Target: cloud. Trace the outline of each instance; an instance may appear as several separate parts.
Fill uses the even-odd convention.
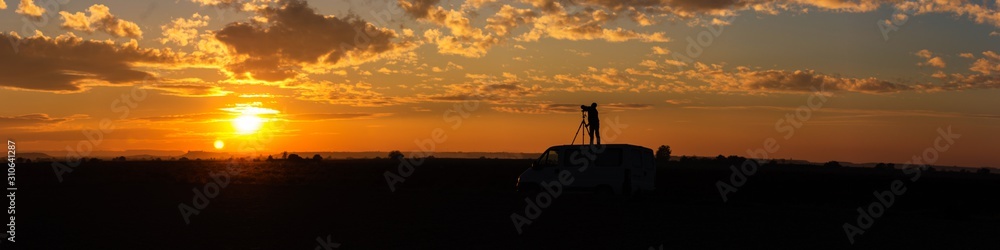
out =
[[[942,84],[921,86],[923,90],[928,92],[947,91],[976,90],[974,89],[1000,89],[1000,75],[976,74],[967,75],[961,74],[943,75],[940,79],[946,81]],[[994,70],[1000,70],[1000,68],[994,68]]]
[[[170,23],[161,26],[163,36],[159,41],[163,44],[170,42],[182,46],[186,46],[194,41],[198,36],[198,28],[207,26],[210,19],[210,17],[196,13],[189,19],[179,18],[173,19]]]
[[[106,33],[115,37],[122,37],[141,38],[143,33],[136,23],[119,19],[110,13],[110,9],[106,6],[101,4],[97,4],[88,8],[87,11],[90,15],[81,12],[77,12],[73,14],[64,11],[60,11],[59,13],[63,21],[62,27],[66,29],[81,31],[92,33],[96,31],[101,31]]]
[[[210,123],[228,121],[233,118],[233,114],[222,112],[208,112],[206,113],[183,114],[173,115],[168,115],[152,116],[133,118],[130,120],[164,123]]]
[[[919,86],[923,90],[928,92],[945,91],[956,91],[980,89],[1000,89],[1000,59],[1000,55],[993,51],[984,51],[981,58],[976,58],[972,53],[962,53],[961,56],[965,58],[976,59],[969,68],[969,70],[978,74],[964,74],[960,73],[946,74],[940,72],[933,75],[934,78],[937,78],[944,83],[938,84],[928,84]]]
[[[406,13],[411,15],[414,17],[419,19],[428,17],[430,10],[432,10],[439,1],[440,0],[398,0],[399,5],[403,8]]]
[[[933,76],[941,81],[934,83],[930,82],[924,83],[905,84],[878,79],[873,77],[861,78],[843,77],[818,73],[812,70],[797,70],[793,71],[779,70],[752,70],[746,67],[737,67],[736,72],[727,72],[723,70],[721,65],[706,65],[699,63],[695,64],[695,69],[679,73],[687,78],[706,82],[709,86],[698,86],[694,89],[705,91],[739,92],[752,93],[808,93],[817,91],[830,92],[850,92],[870,94],[887,94],[907,91],[922,92],[957,91],[977,89],[995,89],[1000,88],[1000,75],[992,73],[1000,71],[1000,56],[990,50],[982,53],[985,58],[979,58],[970,70],[981,74],[950,74],[938,73]],[[928,53],[920,53],[922,57],[933,57]]]
[[[358,64],[376,59],[385,54],[413,48],[414,43],[403,41],[399,43],[391,41],[399,36],[392,30],[377,27],[354,16],[341,18],[319,14],[304,1],[298,0],[283,1],[281,7],[266,7],[257,11],[258,17],[246,22],[231,23],[221,30],[215,32],[215,38],[237,55],[225,68],[233,78],[251,78],[268,81],[278,81],[292,78],[300,73],[297,69],[309,67],[335,68]]]
[[[0,116],[0,127],[7,128],[35,128],[41,126],[45,126],[56,125],[75,120],[84,119],[88,118],[89,116],[80,114],[63,117],[52,117],[48,114],[40,113],[33,113],[35,114],[30,114],[11,116]]]
[[[605,28],[605,24],[617,18],[617,14],[613,12],[608,12],[601,9],[593,9],[570,13],[560,3],[543,0],[534,0],[532,4],[543,9],[543,14],[534,20],[532,29],[517,38],[521,41],[536,41],[544,37],[548,37],[556,39],[573,41],[582,40],[603,40],[611,42],[621,42],[635,40],[646,42],[669,42],[664,32],[642,33],[622,28]]]
[[[515,103],[523,101],[525,98],[538,96],[546,91],[539,85],[528,85],[522,80],[512,74],[506,73],[503,79],[498,79],[497,77],[486,75],[466,74],[466,77],[472,79],[470,82],[451,84],[443,86],[444,92],[435,94],[418,94],[417,98],[421,100],[428,101],[450,102],[457,101],[485,101],[493,103]]]
[[[591,55],[591,53],[590,52],[580,51],[572,49],[566,49],[565,51],[569,52],[582,57],[586,57]]]
[[[355,84],[345,83],[336,83],[325,81],[316,82],[310,81],[285,87],[297,90],[297,99],[327,103],[332,104],[369,107],[387,106],[405,102],[405,100],[385,96],[381,93],[374,91],[370,83],[360,82]]]
[[[732,16],[739,12],[751,10],[759,13],[776,15],[782,12],[806,13],[813,9],[824,11],[858,13],[875,11],[882,6],[889,5],[899,10],[903,13],[912,13],[916,15],[931,13],[949,13],[958,16],[966,16],[975,23],[991,25],[995,27],[1000,27],[1000,15],[995,4],[991,7],[988,1],[950,1],[945,0],[937,1],[872,0],[627,0],[621,1],[593,0],[558,1],[552,0],[525,0],[540,8],[555,10],[562,8],[561,3],[581,6],[585,8],[605,8],[617,13],[627,13],[637,24],[652,23],[656,21],[648,17],[665,17],[671,20],[694,19],[707,19],[703,20],[690,20],[689,24],[696,24],[719,20],[713,17],[722,16]],[[903,18],[907,18],[907,14],[900,14]]]
[[[653,46],[651,49],[653,50],[653,54],[656,55],[667,55],[671,52],[669,51],[671,50],[657,46]]]
[[[990,74],[994,72],[1000,72],[1000,55],[995,52],[991,51],[986,51],[981,54],[985,57],[976,60],[973,64],[970,69],[972,71],[978,72],[982,74]]]
[[[292,114],[287,116],[287,119],[294,121],[317,121],[340,120],[370,119],[388,116],[393,115],[390,113],[308,113],[306,114]]]
[[[696,62],[695,69],[680,73],[688,78],[703,81],[710,85],[701,88],[704,90],[734,92],[763,93],[796,93],[822,91],[826,92],[841,91],[873,94],[886,93],[894,93],[913,89],[913,86],[876,79],[875,77],[863,78],[842,77],[817,73],[812,70],[797,70],[793,71],[779,70],[765,70],[757,71],[744,67],[738,67],[736,72],[725,72],[721,65],[707,65]]]
[[[511,30],[522,24],[529,23],[535,20],[539,15],[530,9],[521,9],[513,7],[509,5],[503,5],[499,11],[491,17],[487,19],[487,23],[486,28],[491,30],[499,36],[505,36],[509,34]]]
[[[231,94],[233,91],[226,91],[221,87],[211,83],[207,83],[199,79],[180,79],[176,80],[173,79],[169,80],[164,80],[156,83],[144,85],[144,88],[163,91],[163,94],[176,96],[189,97],[208,97],[225,96]]]
[[[462,66],[449,61],[444,68],[438,67],[436,66],[431,68],[431,71],[434,72],[439,73],[457,69],[458,70],[464,69],[464,67]]]
[[[669,41],[664,32],[642,33],[622,28],[606,28],[604,25],[617,18],[618,13],[591,9],[568,13],[559,3],[534,1],[530,3],[541,11],[525,8],[520,8],[505,4],[494,14],[486,19],[486,24],[484,28],[475,27],[463,11],[476,5],[465,6],[460,10],[451,10],[435,5],[440,1],[434,0],[397,0],[405,12],[417,19],[432,23],[448,30],[428,29],[423,33],[426,41],[436,44],[440,53],[476,58],[484,56],[492,47],[502,43],[513,36],[512,31],[519,26],[534,23],[529,31],[516,36],[517,41],[536,41],[544,37],[565,40],[604,40],[614,42],[637,40],[647,42],[664,42]]]
[[[198,4],[202,6],[211,6],[221,8],[229,8],[234,9],[238,11],[254,11],[266,8],[269,4],[276,3],[280,2],[282,0],[192,0],[190,1]]]
[[[459,55],[472,58],[482,57],[493,46],[501,42],[501,39],[479,28],[473,27],[470,19],[465,16],[462,11],[454,10],[447,10],[439,6],[435,6],[438,0],[423,0],[411,1],[399,0],[399,4],[403,8],[405,12],[417,19],[430,22],[440,27],[448,28],[448,35],[437,29],[429,29],[425,31],[423,35],[426,40],[437,45],[439,53],[446,54]]]
[[[674,105],[680,105],[693,103],[693,101],[688,99],[669,99],[664,101],[666,102],[666,103]]]
[[[963,113],[953,112],[945,112],[926,110],[897,110],[875,109],[862,109],[830,108],[824,107],[822,112],[834,114],[845,114],[837,116],[825,116],[831,120],[839,120],[847,118],[874,118],[891,116],[906,117],[926,117],[949,118],[973,118],[1000,119],[1000,116],[992,114]],[[771,110],[787,112],[788,111],[795,111],[799,107],[769,106],[685,106],[684,109],[711,110],[723,111],[730,110]],[[866,122],[871,122],[871,119],[865,119]]]
[[[500,112],[520,114],[542,114],[565,113],[577,113],[581,112],[580,104],[538,104],[534,105],[506,106],[498,106],[492,107],[492,109]],[[651,104],[628,103],[612,103],[608,104],[598,104],[598,110],[615,111],[638,110],[646,110],[654,108]]]
[[[946,64],[941,57],[933,56],[932,52],[926,49],[917,52],[916,55],[921,58],[928,59],[924,62],[918,63],[919,66],[928,66],[940,68],[945,68]]]
[[[135,39],[127,43],[117,44],[111,41],[99,41],[85,40],[69,33],[53,38],[47,37],[38,32],[35,36],[23,38],[14,33],[0,34],[0,40],[9,41],[18,46],[0,46],[0,87],[26,90],[45,91],[61,93],[82,91],[93,85],[109,85],[134,84],[147,79],[151,80],[156,79],[155,75],[132,68],[136,65],[168,65],[178,62],[177,56],[168,51],[139,48]]]
[[[911,11],[916,15],[932,13],[949,13],[958,16],[966,16],[975,23],[991,25],[1000,28],[1000,10],[997,9],[996,2],[992,7],[987,4],[987,1],[982,1],[982,4],[974,3],[977,1],[922,1],[918,2],[914,1],[901,1],[894,6],[898,9]]]
[[[40,18],[46,11],[45,9],[38,6],[34,3],[34,0],[21,0],[15,12],[29,17],[36,18]],[[3,5],[6,6],[6,4]]]

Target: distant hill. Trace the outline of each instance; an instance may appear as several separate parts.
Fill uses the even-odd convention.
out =
[[[18,152],[15,157],[21,158],[34,160],[43,159],[53,159],[56,157],[53,157],[47,154],[43,153],[27,152],[23,152],[25,153]]]
[[[176,150],[125,150],[121,151],[93,151],[85,157],[90,158],[110,159],[115,157],[124,156],[128,159],[133,158],[154,158],[158,157],[165,158],[174,157],[185,153],[184,151]],[[41,153],[58,158],[65,158],[68,152],[64,151],[44,151],[39,153]]]
[[[229,159],[230,157],[234,157],[234,154],[229,153],[225,152],[220,152],[198,151],[188,151],[187,153],[177,156],[177,158],[185,157],[191,160],[200,159],[206,160],[211,159]]]

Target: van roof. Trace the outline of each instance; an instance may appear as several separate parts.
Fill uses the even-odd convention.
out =
[[[599,146],[605,146],[613,148],[642,148],[649,149],[647,148],[642,146],[627,144],[602,144]],[[558,145],[552,146],[549,148],[561,148],[576,147],[589,146],[586,144],[579,144],[575,145]]]

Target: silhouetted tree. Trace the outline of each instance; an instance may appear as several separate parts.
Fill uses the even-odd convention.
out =
[[[877,165],[876,163],[875,169],[882,169],[886,168],[886,164],[884,163],[878,163]]]
[[[977,169],[977,174],[990,174],[991,172],[989,168],[983,167],[978,170]]]
[[[393,150],[388,154],[388,158],[391,159],[398,160],[402,160],[404,157],[403,153],[401,151],[397,150]]]
[[[657,150],[655,154],[655,157],[658,162],[658,163],[665,164],[669,161],[670,157],[670,156],[672,152],[669,146],[665,145],[661,145]]]
[[[727,157],[727,159],[729,164],[736,165],[741,164],[747,160],[747,158],[736,155],[731,155]]]
[[[839,162],[835,161],[829,161],[822,166],[827,167],[829,167],[840,168],[841,166]]]
[[[287,160],[294,161],[299,161],[303,160],[303,158],[296,154],[290,154],[287,156]]]
[[[315,154],[312,158],[313,160],[318,162],[323,160],[323,157],[321,155],[317,154]]]
[[[287,159],[288,155],[287,151],[283,151],[282,154],[281,160],[282,159]]]
[[[886,167],[889,169],[895,169],[895,164],[893,163],[889,163],[885,165],[887,166]]]
[[[186,157],[182,157],[177,160],[179,161],[189,161],[189,158]]]

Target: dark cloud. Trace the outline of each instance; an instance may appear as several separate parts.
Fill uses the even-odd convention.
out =
[[[169,64],[176,63],[176,56],[169,51],[139,48],[134,41],[129,43],[118,44],[108,41],[85,40],[68,33],[55,38],[46,37],[39,34],[35,36],[23,38],[13,33],[0,34],[0,41],[7,41],[11,43],[0,47],[0,87],[30,90],[58,92],[77,92],[85,90],[87,85],[112,85],[137,83],[145,79],[155,78],[152,74],[132,68],[136,64]]]
[[[29,114],[13,116],[0,116],[0,125],[4,128],[34,127],[58,124],[75,120],[88,118],[88,115],[75,115],[63,117],[51,117],[49,114],[39,113]]]
[[[284,80],[295,76],[304,65],[334,65],[347,60],[358,62],[373,58],[380,54],[408,45],[391,42],[397,36],[394,31],[377,27],[354,16],[340,17],[325,16],[317,13],[302,0],[287,0],[279,7],[268,7],[260,9],[256,13],[267,22],[255,21],[232,23],[215,33],[215,38],[226,45],[239,56],[247,57],[225,67],[238,77],[248,73],[257,79],[272,81]]]
[[[429,10],[433,9],[440,0],[398,0],[398,2],[405,12],[416,18],[426,18],[429,14]]]

